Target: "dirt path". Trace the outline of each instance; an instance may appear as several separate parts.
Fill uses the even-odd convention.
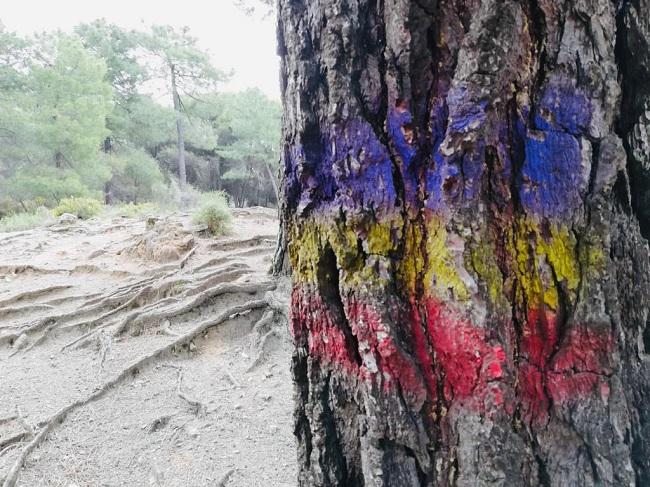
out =
[[[0,234],[0,485],[43,486],[295,486],[295,451],[292,433],[292,391],[289,373],[290,347],[286,326],[287,284],[268,277],[277,226],[273,210],[250,209],[237,211],[232,236],[211,239],[192,226],[187,215],[174,215],[158,220],[119,218],[10,234]]]

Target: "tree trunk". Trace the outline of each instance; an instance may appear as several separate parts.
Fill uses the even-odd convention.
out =
[[[171,74],[171,82],[174,108],[176,117],[177,135],[177,146],[178,150],[177,157],[179,176],[179,185],[182,193],[187,183],[185,156],[185,130],[183,122],[183,118],[181,102],[176,81],[176,73],[173,64],[170,68]]]
[[[650,0],[619,1],[603,0],[280,0],[278,19],[284,105],[282,228],[293,272],[291,323],[294,339],[295,433],[299,442],[299,485],[338,486],[592,486],[650,485],[650,279],[648,238],[650,227]]]
[[[218,156],[215,160],[215,166],[217,177],[216,188],[217,192],[222,190],[222,179],[221,164],[221,160]]]
[[[267,173],[270,179],[271,184],[273,188],[273,192],[276,199],[276,202],[279,201],[279,191],[278,184],[276,180],[276,175],[274,174],[270,164],[267,162],[265,162],[264,165]]]

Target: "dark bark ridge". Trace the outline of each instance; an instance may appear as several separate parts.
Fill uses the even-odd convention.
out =
[[[650,485],[650,294],[648,241],[650,225],[650,0],[623,1],[597,0],[280,0],[278,14],[284,112],[282,231],[293,273],[291,325],[296,347],[293,361],[300,485],[409,486],[442,485]]]

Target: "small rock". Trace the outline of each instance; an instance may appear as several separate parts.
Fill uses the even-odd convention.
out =
[[[58,221],[59,224],[71,224],[76,223],[78,219],[77,216],[69,213],[63,213],[63,214],[59,216]]]
[[[242,409],[242,405],[240,404],[235,404],[234,407],[235,410],[239,410]]]

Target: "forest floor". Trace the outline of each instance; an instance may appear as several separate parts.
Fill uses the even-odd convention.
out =
[[[278,228],[274,210],[251,208],[236,211],[231,235],[211,238],[192,225],[189,215],[175,213],[158,219],[130,218],[97,219],[29,231],[0,234],[0,484],[4,486],[295,486],[296,459],[292,428],[292,391],[290,375],[290,342],[287,329],[288,284],[268,276]]]

